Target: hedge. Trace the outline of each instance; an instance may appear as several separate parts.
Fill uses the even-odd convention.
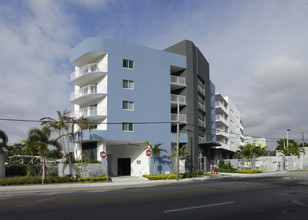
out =
[[[99,177],[85,178],[79,178],[79,181],[82,182],[94,182],[103,181],[107,181],[107,177],[106,176],[103,176]],[[109,176],[108,181],[111,181],[111,179]]]
[[[148,178],[150,180],[157,180],[172,179],[176,179],[176,174],[157,174],[155,175],[143,175],[143,177]],[[183,178],[183,174],[180,174],[179,177],[182,178]]]
[[[241,173],[250,174],[257,173],[261,173],[264,171],[260,170],[254,170],[256,171],[250,170],[236,170],[236,173]]]
[[[20,185],[37,184],[41,184],[42,180],[42,177],[40,176],[30,176],[22,177],[19,176],[15,177],[6,177],[0,178],[0,185],[4,186],[11,185]],[[55,176],[47,176],[47,178],[43,181],[46,183],[59,183],[76,182],[69,176],[61,177]]]

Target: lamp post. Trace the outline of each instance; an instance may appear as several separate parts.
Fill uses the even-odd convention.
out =
[[[286,130],[287,134],[287,148],[289,144],[288,136],[288,132],[292,130],[290,129],[288,129]]]

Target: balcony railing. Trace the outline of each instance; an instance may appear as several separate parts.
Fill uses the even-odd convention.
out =
[[[175,76],[171,75],[171,82],[174,83],[179,84],[186,85],[186,82],[184,77]]]
[[[73,100],[82,96],[90,94],[104,93],[108,93],[107,92],[106,86],[89,85],[87,86],[85,86],[77,90],[73,91],[70,95],[70,100]]]
[[[199,126],[200,126],[204,128],[206,127],[206,125],[205,121],[199,119],[199,124],[198,122]]]
[[[205,88],[198,85],[198,91],[203,95],[205,95]]]
[[[199,137],[198,140],[199,143],[205,143],[206,141],[207,140],[203,137]]]
[[[182,95],[179,95],[171,94],[171,101],[174,102],[178,102],[179,101],[181,103],[186,103],[186,97]]]
[[[204,105],[200,103],[198,103],[198,108],[204,111],[205,113],[206,110],[205,105]]]
[[[221,108],[222,109],[226,112],[227,112],[227,108],[222,102],[218,101],[215,102],[215,107],[217,108]]]
[[[186,114],[179,114],[179,121],[182,122],[186,122]],[[172,113],[171,116],[171,121],[177,122],[175,121],[177,121],[177,114]]]
[[[90,63],[92,64],[88,64],[81,67],[77,70],[72,73],[70,77],[71,81],[84,74],[90,72],[104,72],[104,70],[106,66],[107,65],[100,65],[97,63]]]
[[[78,118],[83,116],[86,117],[91,116],[95,116],[106,115],[106,110],[105,108],[93,107],[87,107],[80,110],[81,111],[72,112],[71,116],[74,117]]]
[[[227,120],[229,119],[223,117],[220,115],[216,115],[216,121],[221,121],[225,124],[228,124]]]

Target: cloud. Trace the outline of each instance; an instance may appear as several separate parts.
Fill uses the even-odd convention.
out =
[[[109,3],[115,1],[113,0],[72,0],[72,2],[79,4],[86,7],[87,9],[96,11],[99,10],[103,9],[103,8],[107,7],[107,6]]]
[[[308,77],[308,62],[305,60],[292,59],[286,56],[278,56],[275,57],[267,63],[259,67],[251,77],[254,84],[251,88],[241,95],[243,96],[237,96],[238,100],[241,104],[242,119],[245,123],[246,132],[253,135],[258,134],[259,136],[284,138],[284,133],[286,129],[291,128],[293,131],[293,139],[300,139],[300,133],[307,130],[306,126],[308,122],[308,118],[305,117],[308,106],[308,100],[304,97],[307,93]]]
[[[70,17],[67,17],[60,5],[55,4],[51,1],[28,1],[21,4],[17,7],[13,3],[5,5],[1,10],[0,23],[0,47],[4,52],[0,54],[0,69],[1,73],[0,92],[0,102],[4,104],[0,105],[1,118],[38,119],[45,116],[51,116],[55,115],[56,110],[61,110],[72,107],[69,104],[69,75],[71,68],[69,62],[63,65],[63,60],[68,60],[68,56],[70,49],[70,44],[69,40],[73,35],[73,31],[70,24]],[[14,143],[26,138],[26,134],[30,127],[39,127],[39,124],[8,122],[0,121],[1,128],[8,134],[10,143]]]

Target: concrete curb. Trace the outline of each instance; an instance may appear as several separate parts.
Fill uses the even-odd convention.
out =
[[[58,184],[34,185],[12,186],[0,186],[0,192],[5,193],[5,192],[14,191],[40,190],[68,189],[88,188],[103,187],[110,187],[125,186],[129,187],[138,186],[147,186],[176,183],[180,184],[181,183],[193,181],[202,181],[219,179],[226,178],[236,178],[257,177],[283,175],[288,171],[284,171],[280,172],[273,172],[265,173],[251,174],[229,173],[219,173],[219,176],[214,177],[206,176],[193,178],[181,179],[178,181],[174,179],[166,180],[148,180],[142,177],[137,179],[133,179],[125,178],[121,180],[114,180],[114,182],[104,183],[80,183]],[[224,174],[226,176],[220,176]]]

